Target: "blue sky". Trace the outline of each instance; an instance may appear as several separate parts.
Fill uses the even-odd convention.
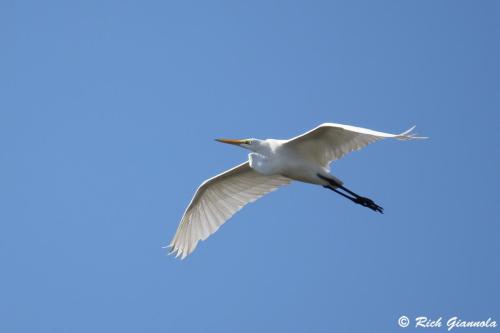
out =
[[[0,5],[1,76],[0,123],[0,265],[0,332],[399,332],[398,316],[458,317],[469,320],[493,318],[500,322],[498,191],[500,187],[498,145],[500,98],[500,4],[494,1],[120,1],[2,1]],[[416,124],[418,132],[432,137],[424,142],[380,141],[333,164],[333,171],[348,187],[371,198],[385,208],[384,216],[355,205],[329,191],[306,184],[294,184],[247,206],[183,262],[167,256],[161,247],[168,244],[194,191],[202,181],[246,159],[246,152],[212,141],[217,137],[289,138],[324,122],[346,123],[396,133]]]

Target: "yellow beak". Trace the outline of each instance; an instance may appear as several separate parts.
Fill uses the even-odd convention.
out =
[[[227,139],[226,139],[215,139],[216,141],[228,144],[239,145],[244,144],[246,140]]]

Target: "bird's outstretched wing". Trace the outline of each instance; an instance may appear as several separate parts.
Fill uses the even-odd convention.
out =
[[[422,139],[426,137],[419,137],[412,133],[415,126],[400,134],[392,134],[380,132],[364,128],[340,124],[330,123],[325,123],[301,135],[288,140],[285,145],[295,149],[302,157],[326,167],[333,161],[339,159],[348,153],[362,148],[369,144],[381,139],[388,138],[393,138],[401,140]]]
[[[185,212],[174,237],[170,244],[171,253],[175,253],[183,259],[188,255],[193,252],[200,240],[204,240],[214,232],[235,213],[247,204],[278,188],[291,182],[291,179],[281,176],[266,176],[258,173],[251,168],[247,161],[214,177],[207,180],[200,185]]]

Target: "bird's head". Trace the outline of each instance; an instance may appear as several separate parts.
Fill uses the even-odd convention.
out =
[[[262,140],[251,138],[247,139],[215,139],[216,141],[224,143],[229,144],[235,145],[240,147],[254,151],[258,150],[261,145]]]

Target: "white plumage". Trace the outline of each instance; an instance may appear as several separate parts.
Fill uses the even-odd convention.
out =
[[[355,202],[376,211],[382,212],[382,208],[369,199],[360,196],[345,188],[340,180],[329,174],[329,166],[331,162],[340,158],[351,151],[358,150],[375,141],[386,138],[393,138],[401,140],[424,139],[411,133],[414,127],[400,134],[390,134],[359,127],[339,124],[325,123],[301,135],[288,140],[277,140],[271,139],[263,140],[255,139],[233,140],[219,139],[218,141],[236,145],[251,150],[248,161],[203,182],[196,192],[186,210],[170,245],[172,253],[183,258],[193,252],[200,240],[204,240],[214,232],[235,213],[248,203],[252,202],[272,191],[295,180],[325,186]],[[339,189],[345,190],[348,194],[340,193]]]

